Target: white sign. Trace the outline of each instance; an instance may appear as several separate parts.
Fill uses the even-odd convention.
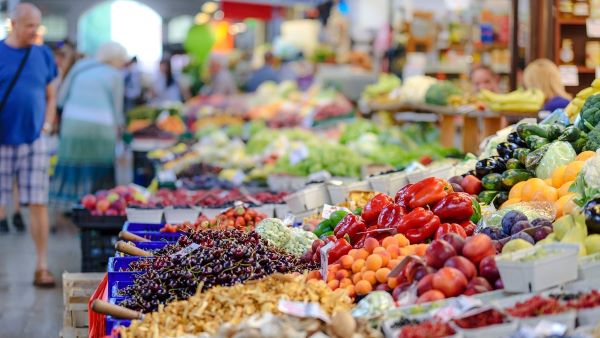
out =
[[[592,38],[596,38],[600,37],[600,19],[587,19],[586,22],[586,29],[587,37]]]
[[[326,313],[321,309],[320,304],[316,303],[300,302],[291,301],[283,299],[280,299],[278,306],[278,308],[282,313],[303,318],[318,318],[329,324],[330,320]]]
[[[180,257],[189,255],[191,253],[196,250],[200,247],[200,245],[195,243],[193,243],[173,254],[172,253],[172,257]]]
[[[327,204],[324,204],[323,209],[321,216],[322,218],[327,219],[329,218],[332,213],[339,210],[343,210],[348,212],[349,214],[350,212],[351,211],[344,207],[335,206]]]
[[[331,242],[320,248],[320,250],[321,272],[323,280],[327,283],[328,263],[329,265],[328,258],[328,253],[333,247],[335,243]]]
[[[564,86],[578,86],[579,84],[578,71],[576,66],[570,65],[563,65],[559,66],[559,68],[560,73],[561,77],[561,81]]]

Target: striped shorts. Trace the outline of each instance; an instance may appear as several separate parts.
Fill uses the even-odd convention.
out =
[[[0,145],[0,205],[5,206],[11,203],[13,185],[16,179],[18,187],[20,204],[25,205],[33,204],[36,205],[46,205],[48,201],[49,179],[48,171],[49,163],[49,159],[45,136],[41,136],[31,144],[9,145]]]

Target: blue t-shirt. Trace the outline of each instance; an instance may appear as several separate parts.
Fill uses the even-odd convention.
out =
[[[57,75],[58,71],[52,53],[48,47],[34,45],[21,73],[12,90],[3,109],[0,113],[0,144],[13,145],[33,143],[40,135],[45,118],[46,100],[46,87]],[[27,48],[14,48],[7,45],[3,39],[0,43],[0,101],[4,96],[9,84],[16,73],[25,53]]]
[[[560,96],[555,96],[547,101],[543,106],[543,110],[551,111],[551,112],[555,110],[555,109],[564,108],[570,103],[570,100]]]

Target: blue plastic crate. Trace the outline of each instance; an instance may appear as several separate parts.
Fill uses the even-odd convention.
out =
[[[108,285],[110,290],[118,282],[133,282],[136,274],[140,273],[140,271],[120,271],[120,270],[128,267],[130,263],[138,260],[143,258],[139,257],[110,257],[108,263],[108,267],[107,271],[108,279]],[[142,259],[148,259],[147,257]]]
[[[118,297],[122,297],[125,295],[119,295],[119,292],[128,286],[133,285],[134,281],[134,278],[131,278],[131,280],[114,281],[113,285],[109,283],[108,288],[108,296],[109,298]]]
[[[134,245],[139,248],[143,250],[154,252],[154,251],[159,250],[163,248],[169,244],[173,244],[173,243],[165,241],[151,241],[149,242],[134,242]]]
[[[150,240],[151,241],[159,241],[176,242],[180,237],[184,235],[184,233],[180,232],[160,232],[140,231],[136,231],[131,233]]]
[[[119,319],[114,318],[111,316],[106,316],[106,321],[105,325],[106,335],[110,336],[112,334],[112,330],[117,327],[120,326],[128,327],[131,323],[131,320]],[[118,304],[126,298],[120,297],[114,297],[109,299],[109,302],[113,304]]]
[[[135,232],[143,231],[144,232],[158,232],[163,226],[163,224],[148,224],[140,223],[124,222],[126,223],[122,226],[124,231]]]

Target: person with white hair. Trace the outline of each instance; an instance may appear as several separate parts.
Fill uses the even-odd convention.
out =
[[[17,180],[20,204],[29,207],[31,219],[30,232],[36,248],[36,266],[34,278],[34,285],[42,287],[51,287],[55,285],[55,280],[48,267],[47,258],[47,244],[49,232],[49,226],[47,205],[48,199],[48,173],[49,161],[44,134],[51,131],[55,116],[55,87],[54,80],[59,74],[51,51],[47,46],[36,45],[37,31],[41,23],[41,11],[29,2],[17,5],[11,16],[12,31],[8,37],[0,42],[0,206],[8,205],[13,193],[13,183]],[[8,232],[8,227],[4,209],[0,207],[0,232]]]
[[[50,186],[50,199],[53,206],[57,211],[67,211],[83,196],[98,190],[112,188],[115,183],[115,148],[125,121],[123,110],[124,92],[124,79],[121,70],[129,59],[125,48],[116,42],[109,42],[100,46],[95,57],[81,60],[76,63],[65,79],[58,94],[58,106],[63,108],[58,151],[58,160]]]

